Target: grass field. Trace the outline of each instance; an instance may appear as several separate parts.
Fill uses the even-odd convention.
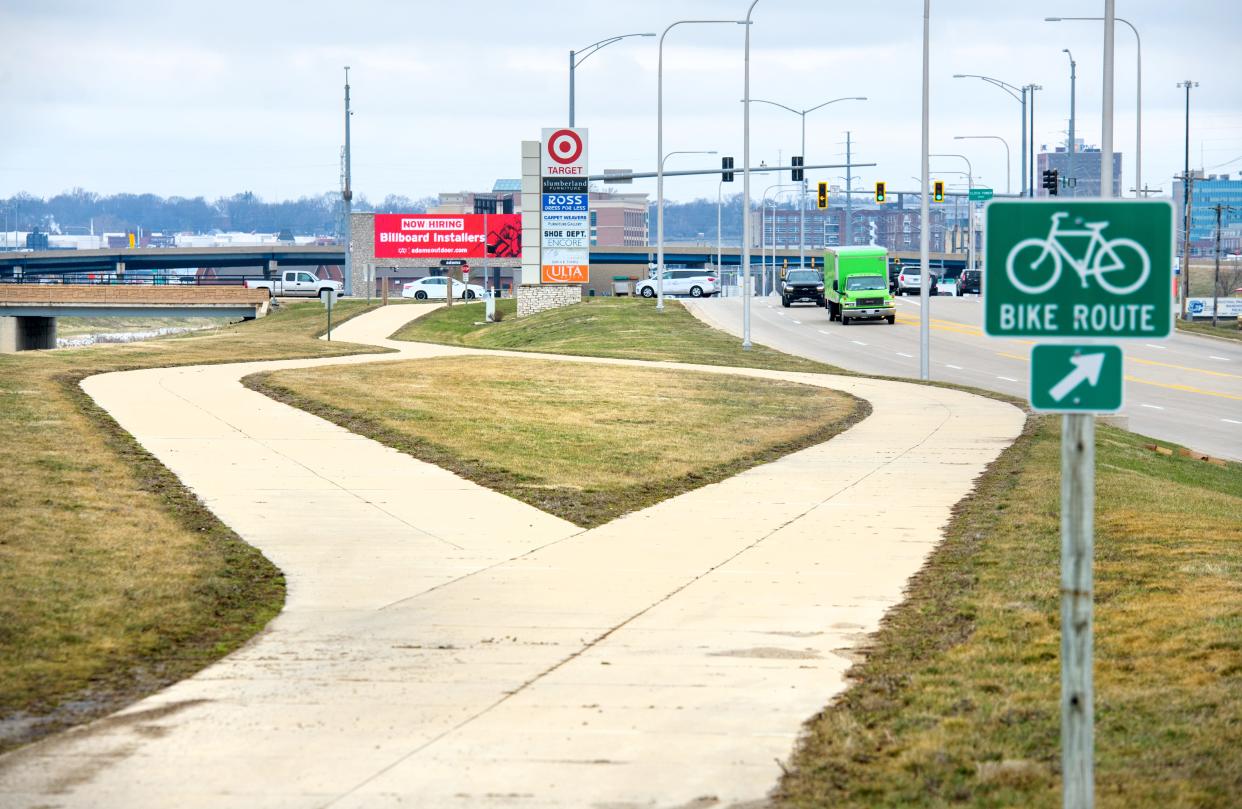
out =
[[[958,508],[947,539],[912,583],[907,600],[888,615],[864,662],[852,670],[853,686],[813,721],[781,787],[778,805],[788,807],[1060,807],[1059,766],[1059,431],[1055,418],[1033,418],[1025,435],[990,468],[976,492]],[[1242,518],[1242,465],[1221,468],[1188,458],[1154,454],[1133,434],[1103,427],[1098,429],[1095,594],[1097,807],[1235,807],[1242,789]]]
[[[137,343],[0,356],[0,424],[7,439],[0,446],[0,643],[0,751],[65,725],[96,716],[189,674],[244,642],[276,613],[283,602],[283,579],[271,564],[227,529],[79,389],[80,378],[104,371],[168,365],[344,354],[370,349],[314,339],[325,324],[323,306],[313,303],[295,306],[249,324],[223,328],[204,334]],[[365,309],[359,302],[341,302],[337,317],[343,319]]]
[[[162,328],[193,329],[204,329],[228,326],[229,320],[221,318],[193,317],[178,318],[168,317],[67,317],[57,319],[57,336],[61,338],[74,337],[86,335],[154,331]]]
[[[502,322],[480,326],[475,323],[483,320],[482,304],[454,306],[449,310],[440,310],[410,323],[394,335],[395,339],[462,345],[474,347],[590,356],[827,373],[843,373],[840,369],[756,345],[744,352],[738,339],[713,329],[693,317],[678,301],[669,300],[663,313],[656,310],[654,301],[625,297],[586,298],[582,304],[548,311],[518,321],[513,300],[498,301],[498,309],[506,316]]]
[[[653,368],[576,364],[530,359],[466,357],[280,371],[248,378],[245,383],[267,394],[587,528],[808,446],[823,442],[866,415],[869,405],[846,394],[793,383]]]

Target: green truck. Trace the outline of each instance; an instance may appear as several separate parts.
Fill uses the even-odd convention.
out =
[[[845,326],[855,320],[884,318],[890,324],[895,323],[895,305],[889,290],[887,252],[883,247],[840,247],[828,248],[824,257],[825,298],[830,320],[839,320]]]

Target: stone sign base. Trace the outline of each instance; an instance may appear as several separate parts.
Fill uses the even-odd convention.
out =
[[[522,285],[517,288],[517,317],[520,318],[550,309],[580,303],[582,299],[582,286],[576,285],[553,284],[555,285]]]

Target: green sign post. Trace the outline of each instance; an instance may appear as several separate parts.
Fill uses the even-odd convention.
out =
[[[1035,411],[1071,413],[1115,412],[1121,409],[1123,402],[1123,357],[1120,347],[1107,345],[1058,345],[1047,344],[1033,346],[1031,357],[1030,403]]]
[[[984,187],[969,188],[968,196],[969,201],[977,202],[978,201],[987,201],[992,199],[994,194],[993,189]]]
[[[986,253],[983,286],[986,334],[999,337],[1073,338],[1159,338],[1168,336],[1172,328],[1172,300],[1173,208],[1168,201],[1146,200],[1078,201],[992,201],[985,210]]]

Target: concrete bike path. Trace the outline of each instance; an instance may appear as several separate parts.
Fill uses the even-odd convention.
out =
[[[763,799],[793,747],[802,723],[843,688],[850,647],[896,602],[974,478],[1020,432],[1023,416],[1017,408],[955,391],[855,378],[702,367],[698,370],[787,379],[846,390],[872,402],[873,416],[831,441],[586,531],[243,388],[237,380],[259,370],[480,353],[383,339],[425,308],[392,306],[348,322],[335,332],[337,339],[401,347],[401,354],[153,370],[92,377],[83,387],[227,522],[283,569],[290,583],[287,607],[254,642],[202,672],[109,717],[0,758],[0,806],[470,807],[475,806],[722,806]],[[556,357],[579,365],[605,361]]]

